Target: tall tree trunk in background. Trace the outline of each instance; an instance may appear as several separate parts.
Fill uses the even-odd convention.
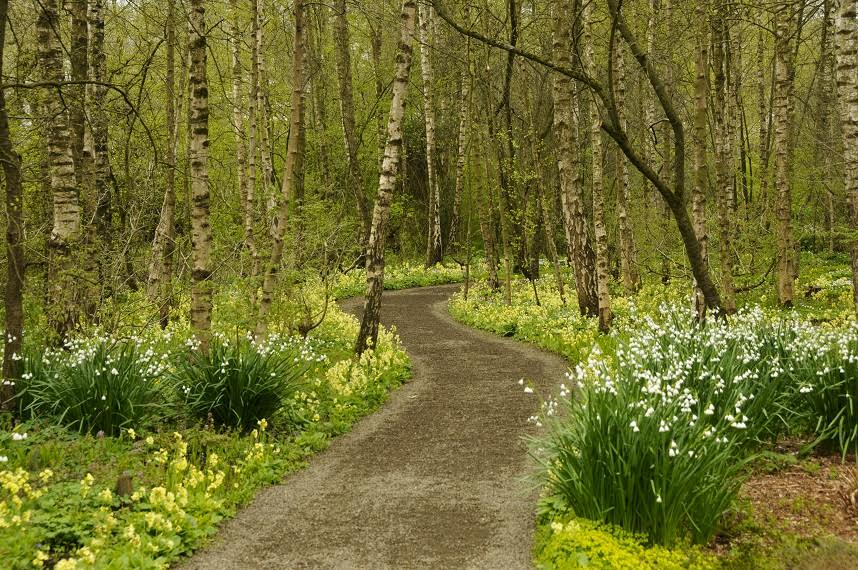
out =
[[[282,261],[286,231],[295,197],[296,167],[300,166],[299,154],[303,152],[300,143],[302,125],[304,94],[304,53],[305,49],[304,32],[304,0],[296,0],[294,6],[295,22],[292,79],[291,119],[287,147],[287,154],[277,212],[271,254],[265,270],[256,326],[256,337],[263,337],[267,331],[267,317],[272,304],[278,275]]]
[[[644,115],[646,132],[645,136],[644,157],[647,163],[659,168],[659,162],[667,172],[664,176],[670,176],[667,157],[658,151],[658,144],[662,138],[665,145],[669,144],[667,129],[657,117],[656,101],[645,84],[644,89]],[[648,181],[644,179],[645,196],[649,196],[652,207],[658,218],[659,225],[656,231],[660,235],[656,240],[656,252],[661,263],[661,279],[663,283],[668,283],[670,279],[670,259],[667,250],[669,244],[668,229],[665,219],[670,214],[663,198]],[[649,0],[649,14],[646,27],[646,37],[647,53],[659,53],[658,33],[661,23],[666,19],[662,13],[662,0]]]
[[[482,124],[474,130],[476,141],[474,148],[474,163],[481,166],[481,176],[477,176],[478,193],[476,198],[479,226],[484,245],[484,252],[488,275],[488,284],[494,292],[500,288],[500,282],[498,273],[499,261],[497,243],[497,232],[494,222],[496,209],[493,194],[489,187],[491,178],[488,169],[488,158],[486,154],[487,144],[486,137]]]
[[[382,24],[378,22],[371,26],[371,48],[373,64],[373,72],[375,88],[376,104],[377,109],[375,114],[376,124],[377,154],[378,174],[380,175],[383,161],[386,142],[386,119],[385,115],[382,111],[382,102],[385,90],[385,84],[382,69],[382,40],[383,38],[381,28]]]
[[[448,240],[450,244],[458,243],[457,233],[461,214],[461,205],[464,183],[467,149],[470,137],[469,127],[471,96],[470,49],[470,38],[464,38],[465,44],[464,56],[465,62],[460,76],[461,82],[461,91],[460,95],[456,169],[456,173],[453,203],[453,209]],[[469,8],[465,4],[464,11],[464,20],[469,21]]]
[[[571,79],[564,75],[554,74],[553,90],[554,98],[554,110],[553,125],[560,182],[560,193],[567,246],[570,250],[575,277],[578,306],[582,315],[594,316],[598,314],[598,301],[595,274],[595,258],[587,230],[588,223],[584,208],[584,200],[575,134],[577,129],[575,115],[574,87]],[[571,22],[564,16],[571,13],[570,0],[555,0],[554,11],[553,61],[560,66],[571,67]]]
[[[820,54],[817,68],[816,99],[816,143],[813,154],[813,163],[818,173],[815,177],[818,185],[818,190],[824,199],[827,209],[826,216],[829,252],[833,253],[835,248],[835,204],[834,193],[831,187],[832,178],[831,174],[835,171],[832,161],[836,144],[832,126],[837,98],[837,87],[835,77],[835,54],[833,48],[835,32],[835,9],[836,0],[824,0],[822,22],[820,37]]]
[[[734,313],[736,309],[732,244],[733,238],[732,210],[730,204],[733,185],[731,174],[733,153],[730,138],[728,84],[730,60],[727,49],[729,34],[725,0],[717,0],[712,34],[713,44],[713,65],[715,77],[715,107],[714,111],[715,123],[716,198],[719,227],[719,253],[724,309],[729,314]]]
[[[4,173],[6,217],[6,262],[7,268],[4,301],[4,331],[5,335],[2,379],[10,381],[0,385],[0,410],[10,410],[14,408],[15,387],[12,379],[19,378],[18,357],[22,354],[23,336],[23,295],[25,264],[23,244],[23,189],[21,181],[21,160],[12,143],[4,89],[0,88],[0,161]],[[8,7],[8,0],[0,0],[0,77],[3,77],[3,67]]]
[[[437,178],[436,165],[435,116],[434,93],[434,78],[431,48],[433,44],[433,30],[434,8],[422,2],[419,6],[420,49],[425,123],[428,197],[428,234],[425,266],[430,267],[441,261],[442,255],[439,184]]]
[[[72,141],[73,156],[76,167],[76,177],[79,189],[85,195],[92,195],[93,182],[90,176],[90,157],[86,142],[87,92],[90,88],[82,83],[64,88],[64,93],[68,93],[67,102]],[[69,56],[71,81],[83,82],[87,80],[89,69],[88,62],[89,42],[88,19],[88,0],[66,0],[65,4],[71,18]],[[94,209],[95,199],[88,206]]]
[[[231,0],[230,4],[232,15],[231,32],[232,74],[232,97],[233,129],[236,148],[236,155],[237,178],[242,216],[242,224],[244,232],[244,244],[251,258],[251,277],[255,277],[258,255],[253,232],[255,190],[251,184],[255,185],[255,168],[253,180],[249,175],[248,156],[250,152],[255,153],[255,146],[249,151],[245,139],[245,102],[242,59],[241,60],[242,38],[240,20],[242,11],[238,0]],[[255,131],[255,112],[252,127]],[[252,160],[255,166],[255,156]],[[253,107],[252,100],[249,106]],[[255,90],[252,85],[251,91]]]
[[[855,73],[858,66],[858,5],[855,0],[841,0],[837,20],[836,45],[836,77],[844,156],[844,186],[851,208],[851,224],[853,232],[858,230],[858,80]],[[853,237],[851,245],[852,264],[853,298],[856,311],[858,313],[858,239]]]
[[[402,122],[405,108],[409,77],[412,60],[416,13],[416,0],[404,0],[402,5],[401,22],[401,34],[397,49],[392,101],[388,125],[388,132],[382,171],[379,177],[379,190],[373,213],[366,267],[367,271],[367,287],[365,304],[355,350],[356,354],[361,355],[369,346],[373,347],[377,344],[384,275],[384,254],[387,223],[396,182],[402,144]]]
[[[600,332],[608,332],[612,319],[611,298],[609,288],[610,274],[608,256],[608,239],[605,218],[602,141],[601,129],[602,121],[598,101],[594,98],[590,103],[590,114],[592,165],[592,184],[596,271],[599,325]],[[596,77],[596,69],[593,52],[593,34],[594,6],[591,1],[584,6],[583,18],[584,22],[582,39],[583,45],[582,64],[590,77]]]
[[[257,156],[259,149],[259,139],[258,101],[260,90],[260,76],[257,36],[259,22],[258,13],[259,9],[258,0],[251,0],[251,7],[251,69],[248,102],[248,148],[247,163],[248,167],[247,188],[242,211],[245,244],[251,257],[251,267],[250,276],[253,283],[250,299],[254,307],[256,303],[257,287],[256,279],[260,270],[260,256],[255,237],[257,184],[259,179],[259,173],[257,167]]]
[[[708,264],[708,235],[706,223],[706,197],[708,189],[707,140],[709,83],[708,78],[708,39],[704,31],[697,37],[696,76],[694,88],[695,98],[694,129],[694,184],[692,188],[692,218],[695,233],[700,244],[701,255]],[[695,280],[694,295],[694,307],[698,318],[702,320],[706,313],[706,305],[703,293]],[[695,12],[701,27],[706,18],[707,12],[704,3],[698,3]]]
[[[212,266],[211,262],[212,234],[210,215],[210,195],[208,185],[209,133],[208,129],[209,107],[206,69],[207,57],[207,44],[205,10],[205,0],[192,0],[191,5],[189,36],[191,65],[189,82],[191,91],[190,113],[190,159],[192,202],[191,220],[192,224],[192,283],[190,312],[192,329],[201,346],[201,350],[207,351],[210,340],[212,301]]]
[[[75,258],[78,251],[81,234],[81,216],[69,120],[57,87],[45,91],[44,109],[48,125],[46,135],[50,174],[50,183],[53,202],[53,225],[49,240],[48,279],[49,318],[54,330],[61,339],[76,326],[80,309],[82,285]],[[45,0],[39,13],[37,24],[39,47],[39,56],[43,81],[61,83],[64,78],[61,46],[55,32],[59,30],[58,0]]]
[[[334,183],[331,162],[331,154],[329,146],[328,119],[327,107],[329,82],[328,69],[326,62],[325,44],[328,31],[328,7],[320,4],[315,7],[312,23],[307,29],[314,32],[308,35],[308,52],[314,64],[314,69],[311,75],[313,81],[310,86],[313,106],[313,130],[318,133],[318,160],[322,189],[321,196],[329,196],[336,183]]]
[[[759,162],[758,171],[759,186],[758,199],[762,205],[764,222],[767,215],[769,198],[768,193],[769,149],[770,132],[769,127],[769,109],[767,103],[765,68],[765,36],[767,32],[761,30],[758,35],[757,56],[757,89],[759,130],[758,139],[758,158]]]
[[[777,198],[777,242],[778,256],[777,291],[780,304],[786,307],[793,306],[795,253],[793,245],[791,209],[792,205],[791,182],[792,168],[791,151],[791,121],[792,63],[793,54],[790,39],[791,32],[789,6],[785,6],[778,9],[775,15],[775,91],[773,100],[774,116],[776,176]]]
[[[617,211],[620,248],[621,274],[624,287],[628,292],[637,292],[641,286],[641,278],[638,268],[637,251],[632,223],[629,219],[629,203],[630,181],[628,163],[624,155],[618,149],[616,154],[617,166]],[[615,98],[618,116],[621,128],[626,129],[626,86],[624,52],[622,45],[617,45],[614,52],[615,58],[613,64],[615,68]]]
[[[93,153],[95,209],[94,216],[96,232],[102,249],[109,246],[111,239],[111,185],[108,152],[108,123],[105,104],[108,89],[103,85],[95,83],[88,86],[92,110],[90,119],[92,135]],[[104,31],[104,0],[90,0],[89,11],[89,26],[91,35],[90,48],[90,74],[93,81],[100,82],[107,82],[106,55],[104,49],[105,38]]]
[[[339,89],[340,110],[346,148],[348,166],[349,182],[356,205],[361,226],[362,243],[361,248],[362,252],[366,251],[370,228],[370,218],[358,154],[359,146],[356,134],[349,38],[349,32],[345,0],[335,0],[334,5],[335,16],[333,33]]]
[[[176,169],[178,138],[178,125],[176,104],[177,96],[175,76],[175,0],[168,0],[166,22],[166,71],[165,82],[166,98],[167,146],[165,172],[166,186],[158,224],[154,236],[148,280],[148,291],[150,298],[158,305],[160,326],[164,329],[168,325],[172,303],[173,255],[175,244],[176,184]]]
[[[262,22],[263,15],[258,0],[252,2],[254,34],[254,40],[256,51],[255,65],[257,78],[256,109],[257,127],[261,173],[261,182],[260,186],[261,198],[265,206],[266,220],[270,233],[274,233],[274,226],[273,217],[275,208],[277,192],[272,157],[270,122],[270,116],[267,97],[268,93],[267,79],[264,55],[264,38]]]

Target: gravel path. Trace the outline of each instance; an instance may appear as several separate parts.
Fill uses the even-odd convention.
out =
[[[365,419],[311,461],[309,467],[260,492],[253,502],[223,526],[212,545],[182,564],[189,569],[360,568],[469,568],[506,569],[529,568],[536,494],[533,483],[525,478],[533,471],[522,436],[532,432],[526,419],[538,409],[538,397],[524,394],[517,381],[524,376],[543,389],[557,384],[566,368],[563,360],[516,342],[482,333],[456,323],[446,312],[446,300],[458,287],[445,286],[384,293],[382,323],[396,326],[413,364],[413,380],[396,391],[381,410]],[[345,308],[359,313],[359,303],[352,301]]]

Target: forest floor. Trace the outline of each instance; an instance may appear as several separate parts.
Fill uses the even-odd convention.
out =
[[[534,531],[537,485],[527,477],[534,471],[523,437],[534,429],[527,419],[538,411],[539,398],[524,393],[517,380],[524,378],[538,390],[556,385],[567,369],[566,361],[521,343],[487,334],[456,323],[446,312],[446,302],[458,285],[385,292],[381,322],[396,327],[413,363],[413,380],[392,394],[388,403],[312,460],[309,467],[260,492],[252,503],[224,526],[210,546],[181,565],[187,569],[276,568],[532,568],[531,540]],[[344,303],[349,311],[360,313],[360,299]]]

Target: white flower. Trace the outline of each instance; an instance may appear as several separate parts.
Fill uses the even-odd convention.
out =
[[[533,389],[529,386],[524,388],[524,393],[531,394],[533,393]]]
[[[630,424],[630,428],[631,427],[633,432],[639,432],[640,430],[638,426],[636,421],[632,421]]]
[[[662,503],[662,498],[660,494],[658,494],[656,498],[656,503]]]
[[[524,384],[524,380],[522,377],[518,382],[519,385],[523,385]]]
[[[654,412],[654,410],[652,407],[648,407],[648,408],[645,413],[646,418],[647,417],[651,417]]]
[[[114,375],[118,375],[119,373],[119,372],[114,366],[111,370],[111,374]]]
[[[711,402],[704,412],[705,415],[710,416],[714,414],[715,413],[715,409],[713,404]]]
[[[106,399],[106,395],[102,395],[101,398],[102,401],[106,401],[107,397]]]
[[[669,454],[670,457],[674,457],[677,455],[678,451],[678,447],[675,441],[672,440],[670,445]]]
[[[662,433],[668,432],[670,429],[669,425],[663,420],[661,420],[659,428],[659,432]]]
[[[27,433],[13,433],[12,436],[12,440],[15,441],[21,441],[27,439],[28,436]]]
[[[0,455],[0,463],[3,463],[8,462],[8,458],[6,455],[2,455],[1,457]]]

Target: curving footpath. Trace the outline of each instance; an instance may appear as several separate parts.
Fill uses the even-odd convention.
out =
[[[443,286],[384,293],[382,322],[396,327],[413,363],[413,380],[394,392],[381,410],[359,422],[351,432],[336,439],[329,449],[315,457],[307,468],[258,493],[252,503],[224,525],[211,545],[182,564],[183,569],[251,569],[340,568],[345,569],[462,568],[513,569],[531,567],[531,549],[537,491],[529,476],[533,468],[523,437],[533,430],[526,420],[538,409],[539,398],[525,394],[516,381],[523,377],[546,389],[557,384],[567,367],[563,360],[514,341],[491,336],[456,323],[446,312],[446,301],[458,286]],[[345,306],[357,314],[361,308],[356,299]]]

